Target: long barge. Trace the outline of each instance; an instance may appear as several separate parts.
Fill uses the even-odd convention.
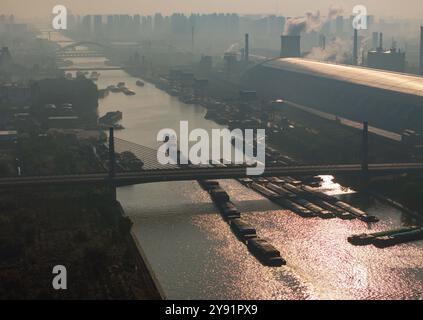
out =
[[[390,246],[397,244],[402,243],[419,240],[423,240],[423,228],[415,226],[410,226],[412,227],[407,227],[379,232],[367,234],[365,233],[361,234],[353,235],[347,238],[347,241],[352,244],[357,246],[361,246],[368,245],[372,244],[378,247],[382,248]]]
[[[243,220],[239,218],[235,218],[237,219],[232,219],[230,222],[230,226],[235,235],[241,240],[243,241],[247,241],[251,239],[257,238],[257,234],[255,228],[251,226]]]
[[[265,265],[275,267],[281,266],[286,264],[286,262],[281,256],[279,251],[272,245],[265,240],[260,238],[248,239],[247,246],[250,252],[260,261]]]
[[[236,207],[230,200],[229,195],[220,186],[218,181],[208,180],[199,180],[198,182],[202,188],[209,193],[214,203],[219,210],[224,220],[229,224],[232,231],[237,238],[245,244],[247,244],[249,250],[263,265],[274,267],[278,267],[287,263],[280,255],[280,253],[277,249],[267,242],[261,239],[253,244],[249,242],[258,239],[256,229],[243,220],[241,218],[241,214]]]

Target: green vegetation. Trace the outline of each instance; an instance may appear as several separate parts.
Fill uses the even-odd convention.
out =
[[[67,174],[104,172],[103,168],[94,155],[92,148],[93,142],[88,140],[78,140],[75,135],[69,134],[56,133],[54,134],[22,137],[19,142],[18,153],[23,164],[23,175],[30,175]]]
[[[78,190],[62,189],[8,196],[3,195],[0,204],[0,288],[0,299],[158,299],[159,295],[144,264],[138,255],[129,233],[131,221],[120,214],[118,203],[111,201],[107,190],[78,188]],[[68,290],[57,291],[52,288],[53,275],[52,270],[55,265],[65,265],[68,275]]]

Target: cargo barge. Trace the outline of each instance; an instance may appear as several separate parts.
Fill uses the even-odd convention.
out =
[[[407,227],[379,232],[367,234],[365,233],[351,236],[347,238],[347,241],[352,244],[357,246],[361,246],[373,244],[374,245],[381,248],[391,246],[396,244],[419,240],[423,240],[423,228],[415,226],[410,226],[412,227]]]
[[[248,249],[260,262],[267,266],[276,267],[283,266],[281,265],[286,265],[286,261],[282,258],[279,251],[272,245],[265,240],[260,238],[256,238],[248,240],[247,245]]]
[[[230,220],[230,226],[235,235],[242,241],[247,241],[251,239],[257,238],[257,236],[256,229],[251,226],[243,220],[239,218],[235,219]]]
[[[199,180],[198,182],[202,188],[209,193],[214,203],[219,210],[223,218],[230,226],[230,228],[236,237],[245,244],[246,244],[250,252],[265,266],[278,267],[286,264],[286,261],[280,256],[280,252],[274,247],[266,241],[261,239],[258,239],[256,229],[243,220],[241,218],[241,214],[234,204],[230,200],[229,195],[220,187],[219,182],[211,180]]]
[[[275,192],[271,190],[270,190],[263,186],[255,182],[253,182],[250,186],[252,189],[263,195],[269,199],[273,201],[281,198],[282,197]]]
[[[408,231],[394,234],[386,236],[378,237],[374,239],[373,245],[379,248],[384,248],[392,246],[409,242],[423,240],[423,231],[422,227],[417,229]]]
[[[123,115],[122,112],[118,111],[113,111],[115,112],[108,112],[103,116],[99,118],[99,124],[102,125],[113,125],[119,121],[122,120]]]

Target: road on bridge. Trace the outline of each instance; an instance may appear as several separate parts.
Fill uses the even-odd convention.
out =
[[[224,167],[220,168],[210,167],[183,167],[176,169],[166,169],[148,170],[136,172],[118,173],[112,178],[106,173],[73,175],[51,176],[17,177],[0,179],[0,189],[13,189],[25,187],[61,186],[84,185],[101,185],[111,183],[116,186],[120,186],[159,182],[174,181],[183,181],[209,179],[230,179],[247,177],[246,167],[242,166],[238,167]],[[361,164],[353,164],[349,165],[312,165],[290,166],[281,166],[267,167],[262,176],[283,176],[320,175],[351,174],[359,174],[363,171]],[[390,174],[412,172],[423,172],[423,163],[389,163],[385,164],[370,164],[368,170],[368,174]]]

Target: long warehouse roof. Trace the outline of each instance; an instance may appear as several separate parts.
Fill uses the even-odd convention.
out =
[[[320,77],[361,85],[412,95],[423,96],[423,77],[381,70],[330,63],[316,61],[299,58],[280,58],[265,62],[261,65],[268,67]]]

